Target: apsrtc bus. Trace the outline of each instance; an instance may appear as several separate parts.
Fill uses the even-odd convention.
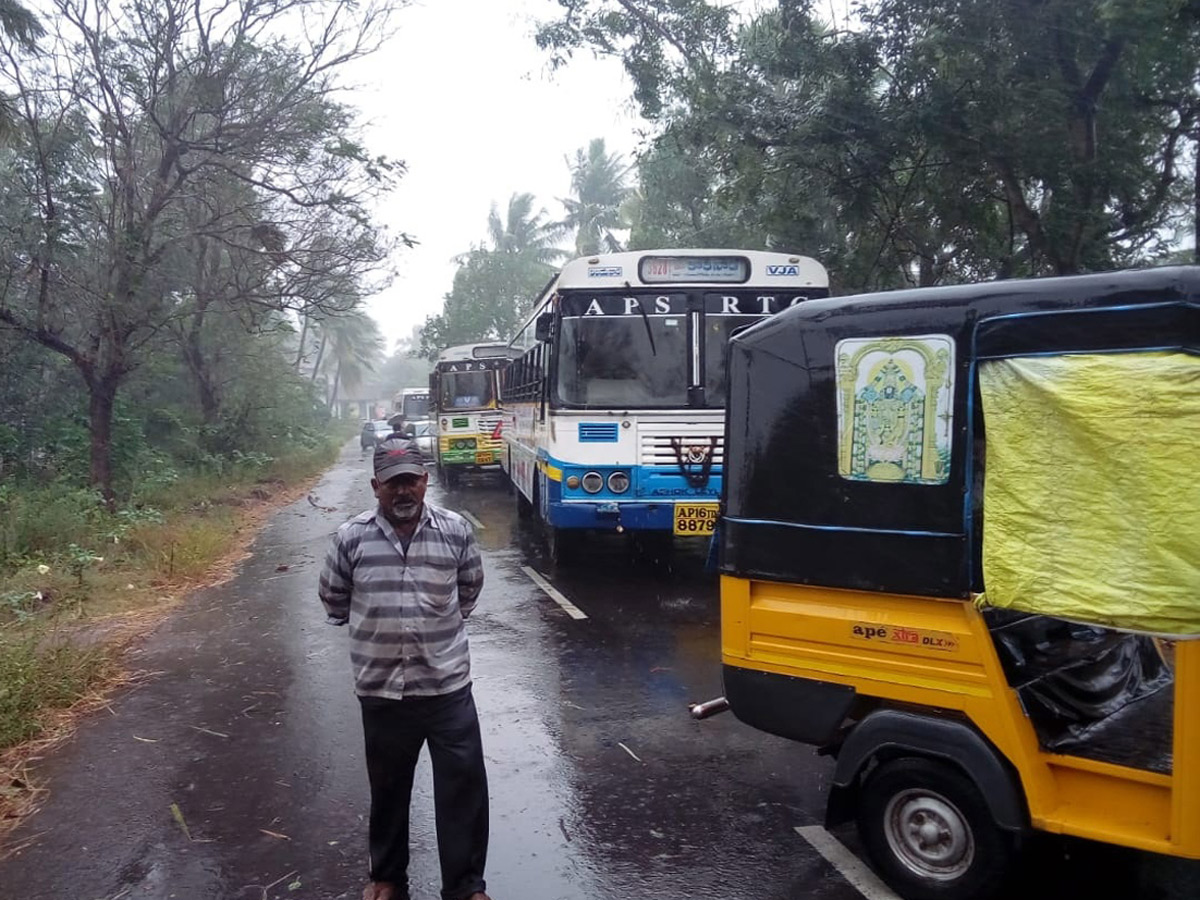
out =
[[[451,486],[457,484],[459,475],[464,469],[498,465],[501,446],[498,374],[508,362],[508,345],[498,342],[454,346],[441,351],[430,379],[430,394],[437,435],[436,445],[437,469],[442,483]]]
[[[431,399],[429,387],[405,387],[394,398],[394,413],[390,420],[402,424],[415,421],[429,419],[431,414]]]
[[[540,297],[508,349],[513,360],[503,376],[505,465],[524,512],[536,511],[544,523],[554,557],[570,552],[564,541],[585,529],[699,536],[712,533],[722,477],[727,342],[731,333],[799,302],[828,295],[828,276],[822,265],[810,258],[784,253],[736,250],[664,250],[609,254],[569,261]]]

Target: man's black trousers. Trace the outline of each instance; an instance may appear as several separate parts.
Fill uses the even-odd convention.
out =
[[[370,877],[374,881],[395,882],[399,898],[407,898],[410,804],[414,773],[422,745],[428,742],[432,765],[436,829],[442,880],[442,900],[463,900],[476,891],[485,891],[484,872],[489,834],[488,790],[478,719],[470,684],[448,695],[394,700],[360,696],[371,797],[369,828]]]

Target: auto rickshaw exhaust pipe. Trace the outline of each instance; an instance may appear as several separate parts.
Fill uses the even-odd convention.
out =
[[[729,710],[730,706],[727,698],[723,696],[718,698],[701,703],[693,704],[690,708],[690,714],[692,718],[698,721],[711,717]]]

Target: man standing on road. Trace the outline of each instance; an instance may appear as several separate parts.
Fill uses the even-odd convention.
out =
[[[409,812],[414,772],[421,747],[427,740],[432,764],[436,827],[444,900],[487,900],[484,871],[489,833],[488,789],[478,720],[471,689],[468,643],[464,622],[473,610],[483,582],[482,563],[472,530],[460,515],[424,503],[428,477],[416,444],[392,436],[375,449],[371,484],[379,504],[342,525],[333,537],[318,587],[330,624],[349,624],[351,657],[362,714],[371,800],[369,827],[370,878],[363,900],[408,900]]]

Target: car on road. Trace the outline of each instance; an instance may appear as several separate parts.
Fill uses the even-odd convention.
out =
[[[371,420],[364,422],[360,435],[360,446],[362,450],[372,449],[393,433],[393,427],[387,420]]]
[[[416,443],[422,455],[428,461],[435,460],[436,440],[436,434],[433,420],[418,420],[407,422],[403,428],[403,433]]]

